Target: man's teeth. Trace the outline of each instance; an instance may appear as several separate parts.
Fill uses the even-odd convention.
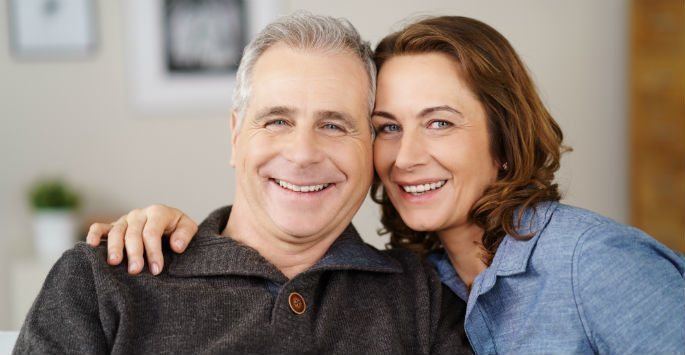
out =
[[[406,185],[402,186],[405,192],[409,193],[418,194],[426,192],[431,190],[435,190],[441,188],[446,182],[446,180],[442,180],[436,182],[417,185]]]
[[[331,185],[327,183],[315,185],[302,185],[304,186],[292,184],[288,182],[276,179],[274,179],[281,187],[297,192],[315,192],[320,191]]]

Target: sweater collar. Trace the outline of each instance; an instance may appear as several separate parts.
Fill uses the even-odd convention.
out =
[[[282,284],[288,280],[276,267],[265,259],[254,249],[227,237],[220,236],[230,216],[231,206],[227,206],[219,209],[210,214],[200,225],[195,237],[183,254],[172,254],[168,271],[170,275],[184,277],[233,275],[262,277]],[[364,243],[354,227],[350,224],[336,240],[320,260],[302,274],[319,271],[330,270],[353,270],[367,272],[394,273],[402,272],[402,267],[398,262],[387,255]]]

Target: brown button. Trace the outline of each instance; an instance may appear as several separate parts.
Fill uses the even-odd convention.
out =
[[[300,294],[296,292],[292,292],[289,296],[288,301],[289,301],[289,305],[292,311],[297,314],[302,314],[304,313],[306,309],[306,305],[304,299]]]

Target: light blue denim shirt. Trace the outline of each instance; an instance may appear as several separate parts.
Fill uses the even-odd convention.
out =
[[[525,213],[519,231],[535,233],[531,239],[522,241],[506,236],[495,255],[492,264],[476,278],[469,293],[444,253],[436,253],[429,256],[445,284],[467,303],[465,330],[476,354],[541,353],[551,354],[570,353],[609,353],[624,354],[685,353],[685,262],[679,256],[638,229],[622,225],[592,212],[554,202],[540,204]]]

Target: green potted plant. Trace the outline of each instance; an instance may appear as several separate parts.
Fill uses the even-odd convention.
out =
[[[77,229],[76,212],[81,201],[77,192],[61,179],[40,179],[30,189],[29,197],[34,214],[33,220],[34,236],[34,246],[38,256],[42,259],[52,261],[57,258],[66,250],[72,247],[74,243]]]

